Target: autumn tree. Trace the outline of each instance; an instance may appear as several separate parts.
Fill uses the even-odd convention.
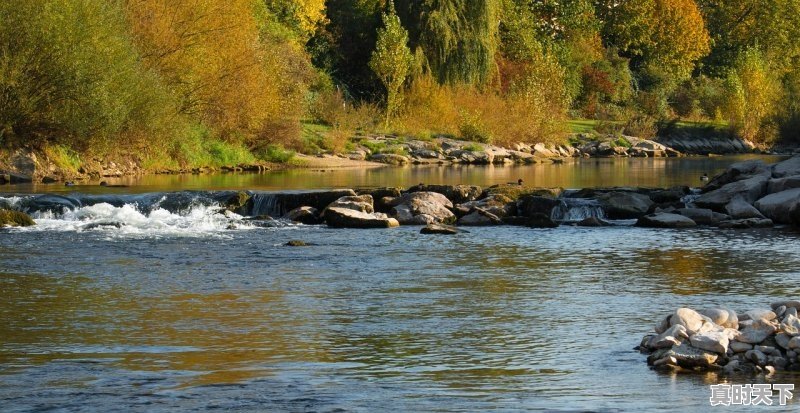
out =
[[[642,67],[656,67],[677,79],[687,79],[691,74],[697,61],[706,55],[710,50],[710,38],[700,11],[694,0],[626,0],[618,2],[599,1],[599,13],[605,20],[604,36],[607,43],[617,47],[625,54],[634,59],[634,63]]]
[[[747,139],[764,141],[774,138],[775,133],[770,124],[777,112],[779,102],[782,92],[780,82],[761,51],[755,48],[751,48],[742,52],[726,78],[727,100],[725,107],[728,119],[732,127],[742,136]]]
[[[400,93],[404,83],[410,72],[414,61],[413,56],[408,47],[408,33],[401,23],[393,8],[388,12],[383,14],[384,27],[378,31],[378,37],[376,46],[369,63],[370,67],[381,80],[387,91],[386,105],[385,126],[388,127],[391,118],[396,112],[400,105]]]

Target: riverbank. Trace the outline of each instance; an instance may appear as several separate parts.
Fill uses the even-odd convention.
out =
[[[584,158],[614,158],[627,157],[650,158],[693,156],[715,156],[724,154],[769,153],[791,154],[795,150],[786,146],[774,151],[737,138],[695,139],[674,139],[660,142],[627,136],[587,134],[571,134],[567,144],[516,144],[510,148],[440,137],[427,140],[378,135],[365,136],[354,138],[349,151],[338,154],[305,155],[287,153],[281,162],[258,161],[250,163],[172,169],[160,167],[150,167],[139,157],[131,154],[108,157],[82,156],[59,149],[0,151],[0,184],[16,183],[97,182],[117,178],[158,174],[165,175],[276,171],[308,168],[324,170],[373,168],[382,166],[427,165],[523,165],[557,163]]]

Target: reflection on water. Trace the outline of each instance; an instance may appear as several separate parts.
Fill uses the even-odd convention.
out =
[[[763,305],[778,297],[800,297],[797,233],[780,231],[654,230],[634,228],[561,228],[549,231],[507,227],[474,229],[472,233],[446,238],[420,235],[415,228],[367,231],[333,230],[319,227],[230,231],[228,238],[110,238],[102,233],[0,231],[0,402],[4,410],[62,409],[125,410],[349,410],[475,411],[495,409],[706,410],[709,384],[720,380],[716,375],[664,375],[647,370],[643,356],[631,350],[659,317],[677,307],[727,304],[740,311]],[[782,373],[768,380],[800,384],[800,376]],[[282,247],[291,238],[319,244],[308,248]]]
[[[612,186],[630,186],[667,187],[679,185],[700,186],[700,177],[705,173],[712,175],[722,171],[733,162],[746,159],[762,159],[768,162],[777,162],[782,157],[755,155],[740,155],[720,157],[585,159],[568,160],[563,164],[540,164],[521,166],[436,166],[386,167],[355,169],[307,169],[278,171],[259,174],[169,175],[156,175],[105,180],[112,184],[124,184],[132,187],[122,189],[98,187],[96,182],[87,186],[65,187],[60,184],[15,186],[8,189],[13,191],[82,192],[88,193],[107,192],[150,192],[182,190],[250,189],[269,190],[339,188],[394,186],[407,187],[419,184],[466,184],[487,186],[515,182],[521,178],[527,186],[577,188]]]

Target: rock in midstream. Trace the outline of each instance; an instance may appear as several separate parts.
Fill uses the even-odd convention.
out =
[[[738,313],[726,307],[703,309],[698,311],[688,308],[680,308],[657,323],[654,328],[654,332],[645,336],[637,348],[648,356],[647,363],[656,369],[682,370],[720,370],[723,374],[744,373],[761,373],[779,370],[800,371],[800,361],[797,356],[800,351],[800,321],[797,317],[797,309],[800,305],[800,300],[776,301],[769,307]]]

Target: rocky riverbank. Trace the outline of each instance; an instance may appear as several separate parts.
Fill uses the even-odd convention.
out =
[[[23,150],[0,152],[0,184],[74,182],[150,174],[195,174],[255,172],[294,168],[361,168],[391,165],[496,165],[550,163],[561,163],[571,159],[594,157],[667,157],[740,153],[769,153],[768,148],[760,148],[748,141],[735,138],[725,139],[677,138],[649,140],[628,136],[584,134],[572,134],[564,144],[534,144],[518,143],[506,148],[494,145],[463,141],[443,137],[421,140],[389,136],[367,136],[354,138],[351,150],[347,153],[311,155],[296,154],[290,163],[257,162],[252,164],[242,164],[171,169],[146,168],[137,156],[129,155],[108,159],[97,157],[83,157],[79,159],[52,159],[45,151]],[[791,153],[791,148],[783,148],[781,153]]]
[[[688,308],[680,308],[657,323],[654,328],[654,334],[646,334],[637,349],[648,355],[647,361],[653,368],[661,370],[719,370],[725,374],[742,373],[770,373],[780,370],[800,371],[800,320],[798,316],[800,300],[773,302],[769,308],[760,308],[738,313],[728,308],[710,308],[696,311]]]

